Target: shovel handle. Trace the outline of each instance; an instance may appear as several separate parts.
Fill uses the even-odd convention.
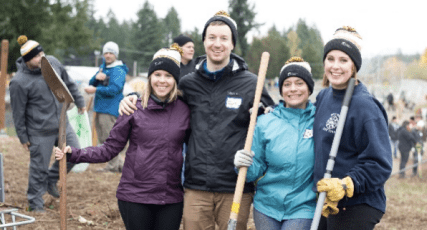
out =
[[[253,135],[255,127],[258,110],[262,92],[263,90],[265,77],[267,70],[270,54],[267,52],[263,52],[261,60],[256,88],[253,106],[252,113],[250,117],[250,122],[246,139],[244,149],[251,152],[251,148],[253,139]],[[235,191],[232,205],[230,215],[228,226],[228,230],[232,230],[236,229],[237,219],[240,208],[240,204],[243,193],[246,177],[248,167],[240,167],[239,171]]]
[[[67,217],[66,202],[66,181],[67,167],[66,162],[67,162],[66,158],[66,154],[64,154],[64,157],[60,160],[59,165],[60,170],[59,174],[60,182],[60,220],[61,230],[66,230],[67,228],[66,215]],[[70,102],[65,101],[62,108],[60,118],[59,128],[58,147],[62,150],[65,148],[66,144],[66,112],[70,104]]]

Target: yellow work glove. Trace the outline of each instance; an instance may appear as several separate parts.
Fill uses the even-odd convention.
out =
[[[317,182],[317,188],[318,192],[325,192],[327,193],[327,197],[331,201],[337,201],[341,200],[344,196],[345,195],[350,198],[353,196],[354,190],[354,185],[351,178],[348,176],[342,179],[334,178],[325,178]]]
[[[335,215],[338,214],[339,210],[337,207],[338,203],[338,201],[333,201],[329,200],[326,196],[324,205],[322,209],[322,216],[326,217],[327,218],[331,213],[331,215]]]

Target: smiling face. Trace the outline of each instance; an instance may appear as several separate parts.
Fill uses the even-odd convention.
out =
[[[192,42],[188,42],[181,47],[183,52],[182,58],[181,61],[182,63],[186,64],[193,59],[194,53],[194,43]]]
[[[324,64],[324,68],[325,74],[331,85],[335,89],[346,89],[348,84],[349,79],[351,78],[355,71],[355,66],[353,62],[349,56],[345,53],[339,50],[333,50],[328,53],[325,59]]]
[[[173,75],[166,71],[162,70],[155,70],[150,76],[150,84],[152,88],[152,93],[159,99],[163,101],[167,99],[174,86],[176,83],[175,79],[174,79]]]
[[[204,41],[204,46],[207,57],[208,65],[208,69],[211,71],[215,71],[223,68],[229,63],[230,57],[231,52],[234,48],[232,41],[232,33],[230,28],[225,24],[220,25],[210,25],[207,27],[205,40]]]
[[[287,108],[292,108],[305,109],[307,104],[310,91],[309,90],[307,85],[304,80],[298,77],[289,77],[283,82],[282,89],[282,96],[284,99]]]

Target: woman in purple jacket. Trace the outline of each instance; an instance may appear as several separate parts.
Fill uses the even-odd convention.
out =
[[[154,56],[149,68],[148,76],[148,83],[146,89],[138,100],[137,105],[138,110],[129,116],[125,115],[119,116],[108,138],[102,146],[79,149],[67,146],[62,151],[58,148],[55,149],[55,156],[58,161],[67,153],[67,161],[77,163],[83,162],[94,163],[107,162],[116,156],[125,146],[129,139],[129,144],[121,178],[116,195],[120,212],[126,228],[140,230],[147,229],[178,230],[181,222],[183,203],[183,189],[181,183],[181,168],[183,163],[182,148],[190,129],[190,112],[188,106],[177,97],[182,94],[177,87],[180,71],[180,48],[173,45],[170,49],[161,49]]]

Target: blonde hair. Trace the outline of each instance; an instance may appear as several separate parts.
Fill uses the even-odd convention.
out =
[[[153,92],[153,90],[151,84],[151,74],[148,78],[148,80],[147,84],[146,84],[141,96],[141,104],[144,110],[145,109],[146,109],[148,105],[148,101],[150,97],[150,96]],[[178,89],[176,80],[175,82],[174,80],[174,84],[172,89],[170,93],[169,94],[168,103],[174,102],[177,98],[178,96],[182,96],[183,95],[182,91]]]
[[[353,62],[352,70],[353,74],[352,72],[351,78],[354,78],[355,80],[355,85],[358,85],[357,73],[356,68]],[[322,87],[329,87],[330,83],[326,75],[326,73],[323,74]]]

